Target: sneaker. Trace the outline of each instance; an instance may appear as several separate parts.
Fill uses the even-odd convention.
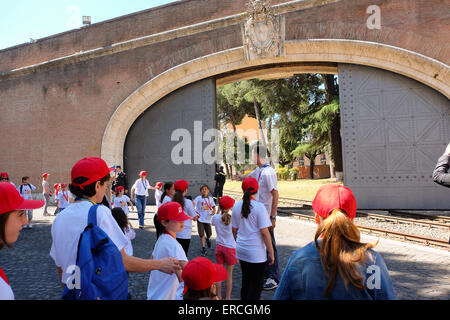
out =
[[[28,229],[32,229],[33,228],[32,224],[28,224]]]
[[[206,239],[206,240],[208,248],[211,248],[211,242],[209,238]]]
[[[139,226],[139,229],[144,229],[144,226]]]
[[[266,290],[272,290],[277,288],[278,287],[278,283],[274,279],[268,278],[264,285],[263,289]]]
[[[201,256],[204,257],[205,257],[207,253],[205,248],[202,248]]]

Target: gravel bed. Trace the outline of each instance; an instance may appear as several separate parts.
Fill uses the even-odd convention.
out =
[[[437,239],[445,240],[449,240],[450,233],[448,229],[429,227],[425,226],[413,225],[409,223],[399,223],[388,221],[384,221],[378,220],[371,218],[360,217],[354,219],[355,224],[363,226],[376,228],[405,233]]]

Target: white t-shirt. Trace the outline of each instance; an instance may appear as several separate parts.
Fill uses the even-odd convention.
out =
[[[167,195],[166,195],[163,200],[162,204],[164,204],[168,202],[170,202],[173,200]]]
[[[145,196],[143,195],[148,196],[148,189],[150,188],[150,184],[146,178],[143,182],[141,179],[137,179],[134,184],[132,188],[136,189],[135,190],[135,193],[136,195]]]
[[[130,227],[129,226],[124,229],[124,233],[126,236],[128,240],[128,242],[126,246],[124,248],[125,253],[130,256],[133,256],[133,248],[131,240],[135,239],[136,234],[134,230]]]
[[[221,214],[216,214],[212,217],[211,224],[216,228],[216,232],[217,236],[216,239],[216,243],[228,248],[232,248],[232,249],[236,248],[236,242],[232,233],[232,225],[231,221],[230,224],[226,225],[222,222],[222,218]]]
[[[2,277],[0,277],[0,300],[14,300],[14,294],[9,284],[4,281]]]
[[[27,200],[32,200],[32,191],[37,189],[36,188],[34,185],[30,184],[24,184],[22,187],[22,192],[20,192],[20,185],[17,189],[23,198]]]
[[[195,207],[196,211],[200,214],[200,216],[198,220],[199,221],[203,223],[211,223],[212,215],[213,217],[214,213],[213,209],[215,205],[214,199],[210,196],[206,198],[204,198],[200,195],[195,198]]]
[[[273,196],[271,192],[273,189],[277,190],[277,177],[276,173],[274,169],[268,165],[265,165],[261,168],[257,167],[253,172],[248,175],[258,180],[259,188],[257,193],[255,196],[255,200],[261,203],[263,203],[269,215],[271,214]]]
[[[176,274],[169,274],[156,270],[150,271],[150,275],[147,294],[147,300],[182,300],[182,293],[184,289],[184,282],[180,283]],[[169,234],[164,233],[158,238],[153,251],[153,259],[157,260],[172,257],[184,261],[188,261],[185,253],[180,243]]]
[[[241,211],[243,202],[243,200],[239,200],[232,209],[232,227],[238,229],[236,243],[236,255],[237,259],[252,263],[261,263],[267,260],[266,246],[265,245],[261,233],[261,229],[263,229],[272,226],[269,216],[266,209],[263,204],[254,200],[251,200],[251,208],[250,213],[247,218],[242,217]]]
[[[129,196],[123,195],[120,197],[115,197],[113,203],[113,208],[118,207],[122,208],[126,215],[127,214],[128,216],[129,212],[128,203],[130,200]]]
[[[161,196],[163,192],[162,190],[155,190],[155,202],[158,208],[162,205],[160,201],[161,200]]]
[[[60,200],[59,207],[61,209],[67,208],[70,204],[70,199],[72,198],[72,194],[68,191],[64,191],[62,190],[58,193],[57,200]]]
[[[192,229],[192,219],[185,220],[184,227],[183,231],[179,232],[176,234],[176,238],[183,239],[191,239]],[[186,215],[187,215],[193,218],[194,217],[198,215],[195,211],[194,206],[191,200],[184,198],[184,202],[185,202],[183,209]]]
[[[42,182],[43,192],[42,192],[43,194],[50,193],[49,183],[47,181],[43,180]]]
[[[93,204],[87,200],[70,204],[66,209],[57,215],[51,227],[52,243],[50,255],[55,262],[56,266],[62,268],[62,282],[65,284],[70,275],[66,271],[69,266],[76,265],[76,261],[78,244],[81,234],[87,225],[88,221],[88,213],[90,208]],[[128,239],[118,225],[113,217],[109,208],[102,205],[97,208],[97,225],[105,232],[120,251],[128,244]]]

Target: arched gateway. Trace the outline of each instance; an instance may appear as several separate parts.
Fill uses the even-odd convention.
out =
[[[434,185],[430,178],[434,163],[448,142],[450,135],[450,103],[449,32],[443,27],[445,4],[440,0],[427,5],[420,1],[413,1],[414,10],[402,0],[380,1],[371,12],[372,1],[272,1],[272,10],[268,16],[255,11],[260,1],[251,1],[256,6],[244,15],[246,1],[192,0],[183,1],[96,24],[86,28],[39,40],[35,44],[19,46],[0,51],[0,113],[8,124],[1,129],[2,137],[1,146],[12,151],[3,157],[0,165],[18,177],[31,167],[27,157],[34,163],[36,176],[40,171],[53,171],[56,179],[67,179],[73,160],[88,155],[101,156],[111,164],[123,164],[124,158],[132,156],[128,174],[133,176],[138,168],[155,158],[159,166],[152,165],[155,179],[181,170],[187,180],[211,183],[212,168],[207,166],[189,169],[161,164],[164,158],[153,157],[152,152],[167,156],[166,151],[158,153],[164,140],[152,129],[136,129],[141,123],[154,122],[156,113],[161,122],[178,114],[189,129],[195,120],[203,120],[203,127],[214,127],[214,84],[236,81],[264,74],[289,74],[306,72],[339,73],[344,164],[344,183],[354,189],[360,208],[400,208],[449,209],[447,192]],[[188,96],[210,97],[200,103],[209,114],[183,111],[195,107],[195,100],[183,105],[183,91]],[[13,135],[13,124],[20,127],[23,139],[12,149],[6,141]],[[138,154],[140,140],[148,144],[145,152]],[[380,30],[376,25],[377,13],[381,18]],[[172,96],[179,96],[179,102],[170,102]],[[170,117],[161,116],[161,112],[170,112]],[[400,16],[402,28],[398,27]]]

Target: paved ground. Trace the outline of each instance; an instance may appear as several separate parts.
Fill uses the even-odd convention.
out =
[[[23,230],[19,239],[13,248],[5,248],[0,253],[0,265],[5,272],[12,285],[16,299],[21,300],[27,299],[34,300],[59,299],[63,290],[59,284],[55,266],[49,254],[51,243],[50,227],[54,217],[44,217],[41,210],[35,210],[35,224],[33,230]],[[381,253],[389,269],[397,295],[399,299],[450,299],[450,252],[381,238],[376,250]],[[293,218],[279,217],[275,233],[278,245],[281,273],[283,271],[292,252],[311,242],[314,237],[315,227],[312,223],[299,221]],[[136,229],[136,238],[133,243],[135,256],[143,258],[150,257],[156,239],[153,224],[153,213],[156,207],[148,206],[145,223],[148,227],[143,230]],[[130,290],[135,299],[146,299],[146,294],[149,273],[138,274],[133,272],[130,277]],[[200,255],[201,247],[195,222],[188,258],[192,259]],[[240,296],[241,274],[239,265],[235,265],[233,276],[233,286],[232,297],[237,300]],[[214,262],[215,232],[213,227],[212,247],[206,256]],[[137,227],[138,223],[136,210],[130,214],[132,226]],[[261,297],[262,300],[272,299],[274,291],[264,291]],[[363,235],[362,240],[366,242],[374,241],[374,237]],[[50,212],[54,211],[55,207],[51,207]]]

